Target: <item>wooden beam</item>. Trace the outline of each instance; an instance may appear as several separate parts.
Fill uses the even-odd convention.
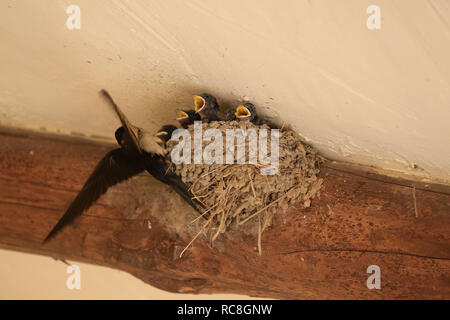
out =
[[[3,129],[0,135],[0,247],[42,254],[58,258],[92,263],[124,270],[156,287],[174,292],[188,293],[236,293],[261,297],[299,299],[450,299],[450,192],[447,186],[429,187],[417,183],[372,176],[360,169],[353,172],[340,169],[336,165],[326,164],[321,171],[324,186],[309,208],[294,207],[284,213],[277,214],[272,228],[262,234],[262,256],[257,251],[256,226],[249,225],[222,235],[212,246],[201,236],[180,259],[179,254],[200,229],[190,221],[197,215],[167,187],[145,174],[113,187],[89,210],[47,244],[41,242],[74,197],[97,162],[111,147],[78,140],[35,135],[27,132],[14,132]],[[381,290],[369,290],[366,285],[367,267],[375,264],[381,268]]]

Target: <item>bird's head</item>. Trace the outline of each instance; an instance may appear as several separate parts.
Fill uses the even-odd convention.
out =
[[[122,146],[123,142],[123,138],[125,130],[123,126],[119,127],[115,132],[115,137],[118,144]]]
[[[157,137],[163,142],[163,146],[171,137],[173,132],[174,131],[178,128],[172,125],[164,125],[157,131],[156,136]]]
[[[195,112],[199,113],[203,112],[208,109],[214,110],[217,111],[219,110],[219,106],[217,101],[215,97],[207,93],[203,93],[203,94],[193,96],[194,100]]]
[[[253,104],[249,103],[244,103],[246,104],[240,105],[236,108],[235,114],[236,118],[240,121],[252,121],[256,116],[256,110]]]
[[[193,110],[181,110],[178,112],[178,116],[176,119],[183,128],[185,128],[189,125],[193,123],[195,121],[200,121],[201,119],[200,115]]]

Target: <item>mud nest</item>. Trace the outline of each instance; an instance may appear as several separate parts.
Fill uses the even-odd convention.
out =
[[[193,196],[207,208],[194,221],[201,223],[201,229],[188,246],[203,232],[211,242],[231,228],[238,227],[248,223],[256,223],[258,239],[258,250],[261,255],[261,235],[264,230],[272,225],[274,215],[278,212],[284,211],[294,204],[301,204],[305,207],[309,207],[311,200],[318,192],[322,184],[322,179],[318,177],[320,163],[324,160],[312,147],[304,143],[295,131],[281,128],[279,132],[279,154],[278,169],[276,173],[272,175],[262,174],[261,169],[271,166],[269,164],[249,163],[249,139],[242,140],[234,139],[235,164],[194,164],[194,139],[191,144],[191,164],[182,163],[176,165],[171,161],[170,169],[181,177],[182,181],[189,186]],[[264,124],[256,125],[249,122],[221,121],[201,124],[203,133],[208,129],[218,129],[223,135],[223,163],[225,163],[227,150],[226,135],[226,129],[240,130],[244,133],[251,128],[260,133],[259,129],[267,129],[268,153],[271,158],[271,140],[270,127]],[[237,165],[237,150],[243,142],[245,146],[245,163]],[[171,140],[168,145],[169,156],[173,148],[180,142]],[[194,125],[190,125],[187,129],[194,138]],[[203,150],[212,142],[203,140]]]

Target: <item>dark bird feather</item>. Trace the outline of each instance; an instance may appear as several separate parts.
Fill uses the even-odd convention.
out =
[[[70,205],[63,216],[48,234],[44,241],[46,241],[60,230],[63,226],[72,222],[74,218],[78,216],[92,205],[102,195],[112,186],[142,172],[145,168],[144,164],[140,161],[138,155],[128,154],[122,149],[116,149],[107,153],[97,165],[76,197]]]
[[[101,94],[108,100],[119,117],[123,126],[116,130],[115,135],[117,141],[121,147],[107,153],[97,165],[78,194],[62,217],[45,238],[44,242],[48,240],[66,225],[71,222],[85,211],[107,191],[109,187],[128,179],[146,170],[154,177],[160,181],[169,185],[191,206],[197,211],[200,212],[199,208],[204,208],[202,204],[197,200],[178,176],[168,170],[168,165],[165,160],[163,147],[159,143],[164,144],[165,141],[156,136],[151,136],[147,133],[131,124],[112,99],[108,92],[102,89]],[[161,129],[170,137],[175,127],[168,125]]]

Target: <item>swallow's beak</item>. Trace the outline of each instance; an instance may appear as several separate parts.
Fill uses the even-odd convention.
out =
[[[177,121],[181,121],[185,119],[189,118],[188,114],[183,111],[179,111],[178,116],[176,119]]]
[[[165,131],[161,131],[156,134],[156,135],[158,138],[162,138],[168,135],[169,134]]]
[[[199,96],[195,95],[197,96],[194,96],[194,102],[195,110],[197,113],[201,111],[204,107],[206,103],[205,99],[203,97]]]
[[[239,105],[236,110],[235,115],[238,118],[244,118],[249,117],[251,116],[251,112],[245,107],[243,105]]]

